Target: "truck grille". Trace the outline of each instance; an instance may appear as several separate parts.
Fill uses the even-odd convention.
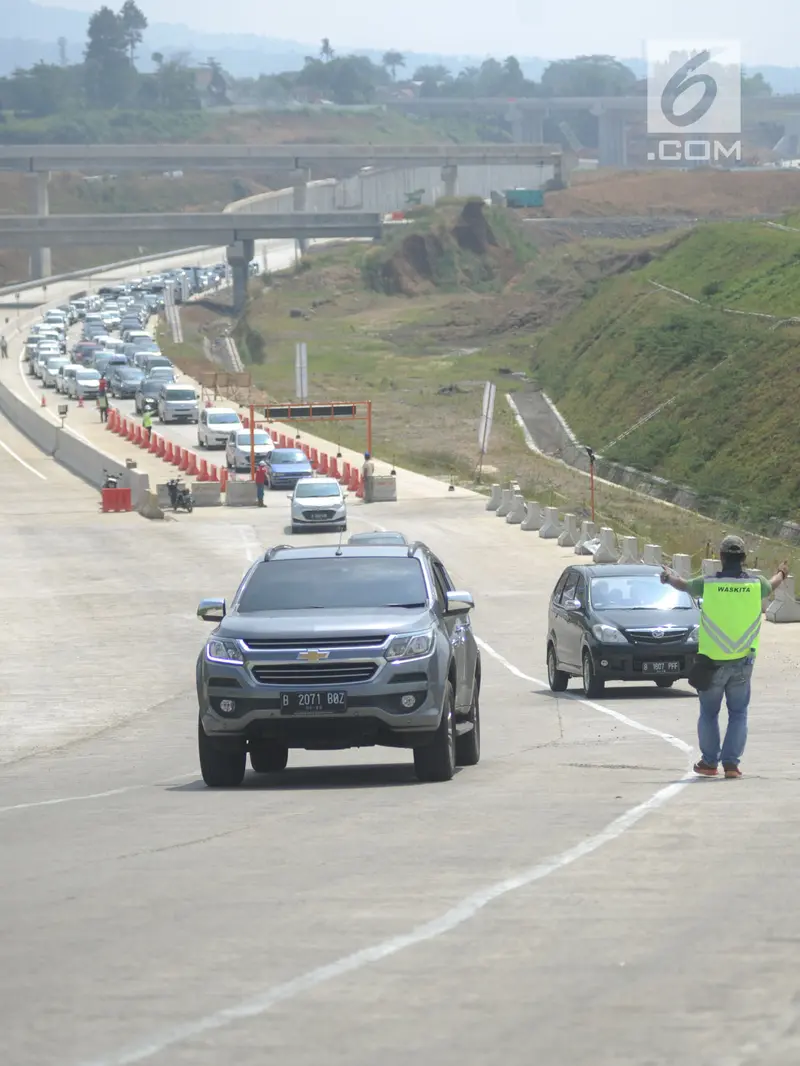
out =
[[[659,645],[685,641],[690,631],[688,628],[665,628],[654,627],[642,629],[626,629],[626,634],[631,641],[636,644]]]
[[[370,662],[334,662],[313,664],[300,662],[301,663],[261,664],[253,666],[252,671],[254,677],[260,683],[274,685],[302,685],[325,686],[355,683],[369,681],[377,671],[377,664]]]
[[[296,639],[263,639],[242,640],[243,646],[248,650],[306,650],[310,648],[323,649],[343,649],[371,647],[381,647],[386,641],[389,635],[376,635],[374,636],[353,636],[328,638],[315,636],[312,641],[308,638]]]

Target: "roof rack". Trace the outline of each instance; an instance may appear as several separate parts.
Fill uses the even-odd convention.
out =
[[[268,548],[264,556],[263,561],[266,562],[270,561],[278,552],[291,549],[292,546],[287,544],[283,544]]]

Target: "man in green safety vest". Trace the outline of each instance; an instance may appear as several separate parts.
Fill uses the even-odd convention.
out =
[[[741,778],[739,765],[747,739],[747,717],[751,691],[751,678],[757,650],[762,616],[762,601],[788,577],[788,565],[785,561],[769,581],[761,576],[748,574],[743,568],[746,555],[745,544],[739,536],[729,535],[723,538],[720,547],[720,569],[715,575],[685,580],[667,567],[663,568],[661,581],[702,600],[698,640],[698,668],[706,677],[697,680],[700,708],[698,735],[701,758],[694,766],[694,771],[701,776],[717,776],[720,761],[726,778]],[[728,712],[728,723],[724,740],[720,746],[719,715],[724,695]]]
[[[150,434],[152,427],[152,416],[149,410],[145,409],[144,413],[143,411],[142,422],[143,428],[147,434],[149,439]]]

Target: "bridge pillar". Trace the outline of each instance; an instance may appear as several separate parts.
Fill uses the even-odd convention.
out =
[[[525,111],[523,114],[521,143],[540,145],[544,143],[544,114],[540,112]]]
[[[292,209],[294,213],[307,211],[307,186],[309,175],[309,171],[305,169],[299,169],[292,172],[292,188],[293,196]],[[298,249],[301,255],[305,254],[308,246],[308,240],[300,238],[297,242]]]
[[[49,172],[35,172],[28,175],[28,195],[29,213],[38,216],[49,216]],[[44,247],[40,247],[33,250],[31,256],[31,279],[36,280],[52,276],[52,260],[51,249]]]
[[[612,111],[604,111],[598,115],[598,125],[599,165],[605,167],[626,167],[628,163],[627,152],[627,122],[622,114]]]
[[[235,242],[226,247],[226,258],[231,268],[233,287],[233,308],[235,313],[241,313],[244,309],[248,293],[249,267],[254,255],[254,240],[244,240]]]
[[[797,157],[800,144],[800,116],[792,115],[787,115],[783,123],[784,133],[772,150],[777,155],[783,159],[792,159]]]
[[[444,183],[444,196],[448,198],[453,198],[457,196],[458,169],[458,165],[446,165],[441,168],[441,178]]]

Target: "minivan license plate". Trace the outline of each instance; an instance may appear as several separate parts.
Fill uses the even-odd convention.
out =
[[[281,693],[280,701],[281,713],[290,714],[344,713],[347,709],[347,694],[343,691],[308,691],[304,692],[289,692]]]
[[[648,673],[675,673],[680,671],[680,663],[677,661],[658,661],[656,662],[647,662],[643,663],[643,672]]]

